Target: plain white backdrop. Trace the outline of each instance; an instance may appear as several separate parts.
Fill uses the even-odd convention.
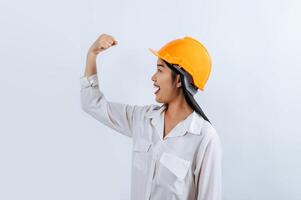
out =
[[[300,115],[301,111],[300,49],[301,41],[300,13],[301,3],[296,0],[256,0],[250,1],[228,0],[202,0],[186,1],[182,0],[122,1],[113,0],[59,1],[28,1],[0,0],[0,75],[0,200],[79,200],[114,199],[129,200],[130,190],[131,140],[104,126],[81,110],[79,98],[79,78],[83,75],[87,50],[100,34],[105,33],[113,35],[119,42],[118,46],[113,47],[99,56],[97,62],[101,89],[109,100],[133,104],[155,104],[152,86],[151,76],[155,71],[157,59],[146,48],[158,49],[170,40],[186,36],[192,36],[203,42],[211,55],[213,63],[212,72],[204,92],[197,95],[197,100],[220,135],[223,146],[223,186],[224,200],[295,200],[300,199],[301,159]]]

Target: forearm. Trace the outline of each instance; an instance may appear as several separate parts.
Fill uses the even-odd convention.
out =
[[[97,73],[97,68],[96,61],[97,55],[96,55],[93,53],[88,52],[86,60],[86,64],[85,73],[84,75],[87,77],[91,76],[92,75]]]
[[[85,76],[88,77],[97,73],[96,58],[99,53],[117,44],[118,43],[112,36],[105,34],[103,34],[98,37],[98,38],[91,46],[88,51],[86,61]]]

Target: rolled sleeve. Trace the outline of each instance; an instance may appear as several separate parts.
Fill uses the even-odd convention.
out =
[[[84,111],[103,124],[128,137],[133,137],[134,129],[137,123],[141,122],[143,116],[147,109],[148,109],[149,105],[142,106],[125,104],[114,102],[108,101],[102,91],[100,91],[99,87],[97,73],[88,77],[84,76],[80,78],[80,96],[81,106]]]
[[[222,198],[222,149],[220,139],[218,135],[214,132],[209,138],[206,146],[204,151],[198,153],[199,156],[203,155],[203,159],[201,161],[201,157],[199,157],[197,164],[197,200],[221,200]]]
[[[86,88],[91,86],[95,86],[98,85],[98,79],[97,74],[94,74],[88,77],[84,76],[80,77],[80,85],[81,89]]]

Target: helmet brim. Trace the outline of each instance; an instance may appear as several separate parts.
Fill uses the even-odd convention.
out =
[[[160,57],[157,51],[150,48],[148,48],[150,52],[154,54],[155,56]]]

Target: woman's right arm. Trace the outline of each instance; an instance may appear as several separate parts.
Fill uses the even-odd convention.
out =
[[[149,105],[144,106],[132,105],[124,104],[116,102],[111,102],[106,99],[103,93],[99,88],[98,76],[96,68],[96,58],[98,53],[112,46],[117,44],[117,41],[111,36],[103,34],[98,38],[90,48],[87,55],[87,59],[85,71],[85,75],[80,78],[80,82],[81,86],[80,95],[81,106],[84,111],[100,122],[109,127],[120,133],[129,137],[133,137],[133,128],[137,123],[140,124],[142,119],[146,111],[152,107]]]

